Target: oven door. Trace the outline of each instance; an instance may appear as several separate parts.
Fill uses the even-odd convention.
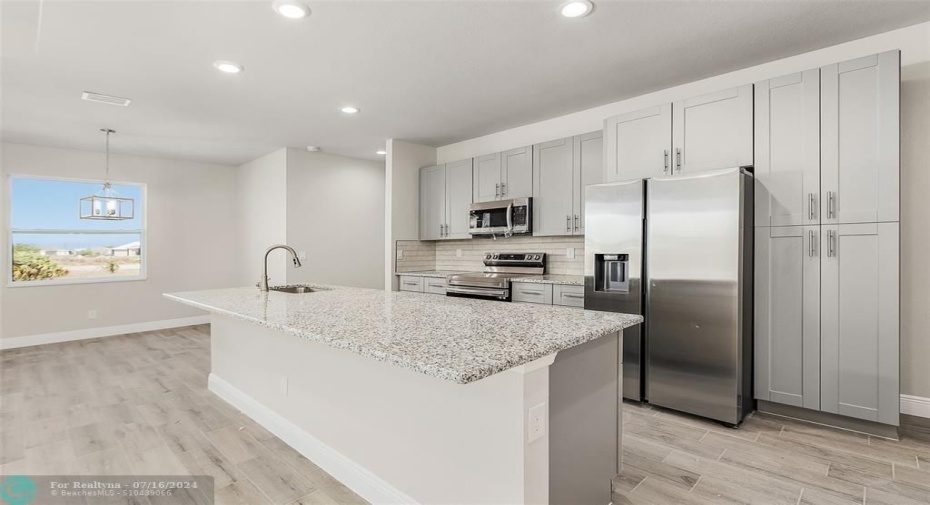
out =
[[[510,301],[510,290],[505,288],[473,287],[446,285],[446,296],[482,299],[502,301]]]
[[[475,203],[470,206],[469,215],[469,234],[474,235],[513,235],[528,234],[532,232],[531,223],[532,213],[531,198],[520,198],[520,199]]]

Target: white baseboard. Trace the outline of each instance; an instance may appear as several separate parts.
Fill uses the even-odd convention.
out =
[[[901,395],[900,402],[900,413],[909,415],[927,418],[930,418],[930,398],[907,395]]]
[[[0,339],[0,350],[27,347],[48,344],[88,339],[173,328],[210,323],[210,315],[191,317],[147,322],[115,326],[92,328],[63,332],[33,335]]]
[[[374,504],[416,504],[416,501],[370,471],[268,408],[253,398],[211,372],[208,381],[209,389],[285,442],[367,501]]]

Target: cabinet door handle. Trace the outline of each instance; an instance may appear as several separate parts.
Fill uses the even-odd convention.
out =
[[[584,295],[568,293],[563,293],[562,296],[566,298],[583,299]]]
[[[406,281],[408,282],[404,282],[404,285],[411,286],[415,286],[419,284],[416,282],[412,282]]]
[[[571,230],[571,217],[570,215],[566,215],[566,226],[565,231],[570,232]]]
[[[837,257],[836,244],[836,232],[831,230],[827,230],[827,257]]]
[[[574,226],[573,231],[576,231],[580,229],[580,218],[578,214],[574,214]]]
[[[499,198],[500,196],[500,183],[496,183],[495,186],[495,198]]]
[[[505,195],[506,191],[506,183],[500,183],[500,196],[502,197]]]
[[[828,191],[828,207],[827,211],[829,219],[836,219],[836,193],[832,191]]]
[[[668,173],[669,165],[669,152],[666,148],[663,152],[664,152],[664,162],[663,173],[666,174]]]
[[[677,172],[680,173],[681,169],[681,159],[682,149],[680,148],[676,148],[676,164]]]
[[[814,209],[815,201],[815,197],[814,193],[809,193],[809,197],[808,201],[809,207],[809,220],[812,221],[815,219],[815,213]]]
[[[815,241],[815,235],[814,231],[809,231],[809,257],[813,257],[816,256]]]

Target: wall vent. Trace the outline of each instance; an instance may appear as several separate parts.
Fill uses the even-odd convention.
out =
[[[92,92],[85,92],[82,93],[82,100],[101,103],[118,106],[126,107],[130,105],[131,101],[130,99],[100,94]]]

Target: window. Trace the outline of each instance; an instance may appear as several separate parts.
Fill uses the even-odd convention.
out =
[[[145,279],[145,185],[113,182],[112,187],[121,196],[134,199],[135,212],[132,219],[108,221],[80,219],[80,199],[100,192],[104,182],[10,176],[10,224],[9,235],[11,247],[8,281],[9,286],[25,286],[137,280]]]

